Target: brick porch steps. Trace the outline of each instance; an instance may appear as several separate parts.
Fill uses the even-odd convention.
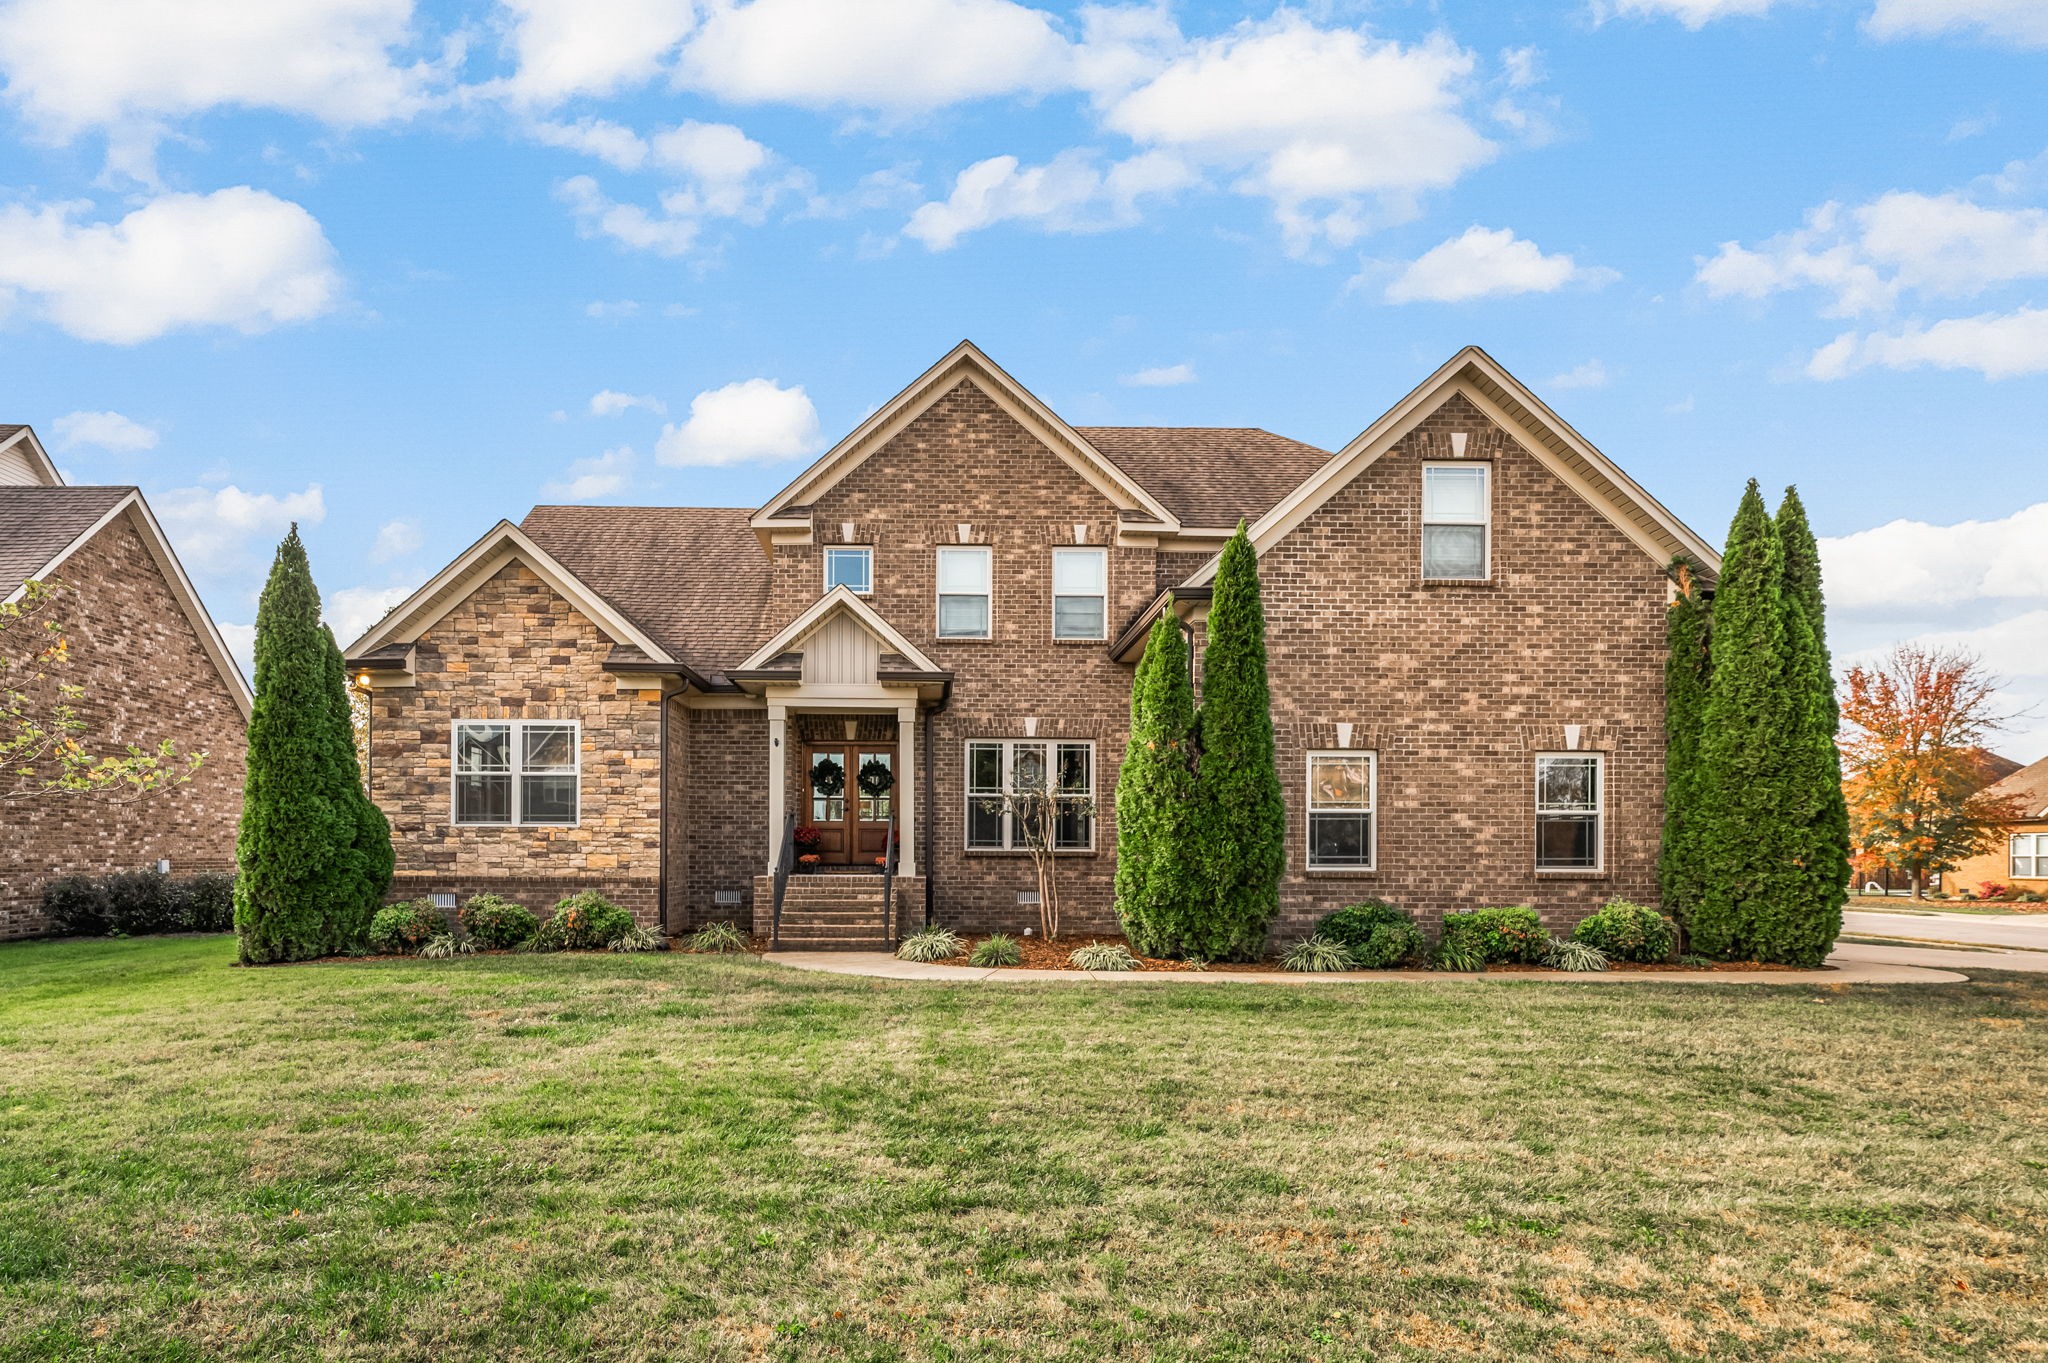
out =
[[[786,884],[778,949],[812,951],[889,951],[893,945],[888,939],[882,876],[821,874],[792,876]]]

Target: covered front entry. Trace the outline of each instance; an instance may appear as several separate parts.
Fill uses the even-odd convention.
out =
[[[885,859],[895,811],[897,755],[892,746],[867,743],[813,741],[805,744],[804,761],[809,797],[808,809],[801,817],[816,838],[799,838],[806,851],[819,857],[818,866],[880,870]]]

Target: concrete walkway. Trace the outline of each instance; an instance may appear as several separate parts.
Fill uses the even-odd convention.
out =
[[[1458,974],[1417,971],[1367,971],[1325,974],[1309,974],[1280,971],[1160,971],[1102,972],[981,968],[958,965],[905,962],[883,952],[770,952],[763,959],[797,970],[901,980],[1024,983],[1075,981],[1109,985],[1129,983],[1219,983],[1299,985],[1370,984],[1423,980],[1487,983],[1562,982],[1617,985],[1635,983],[1807,985],[1961,983],[1967,976],[1924,964],[1881,962],[1843,953],[1883,949],[1843,948],[1830,958],[1832,967],[1813,971],[1559,972],[1553,971]],[[2011,968],[1980,962],[1979,968]]]

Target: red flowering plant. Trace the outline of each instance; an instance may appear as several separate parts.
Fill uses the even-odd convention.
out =
[[[815,850],[822,841],[822,831],[816,827],[811,825],[804,825],[794,828],[793,840],[796,847],[801,851]]]

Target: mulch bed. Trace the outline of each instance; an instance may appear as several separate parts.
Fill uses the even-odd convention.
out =
[[[1114,934],[1066,935],[1053,939],[1016,937],[1023,959],[1018,969],[1037,970],[1073,970],[1069,955],[1077,948],[1094,943],[1123,945],[1129,951],[1131,946],[1123,936]],[[1142,956],[1132,950],[1139,963],[1139,968],[1146,971],[1183,972],[1199,969],[1228,972],[1260,972],[1278,969],[1278,960],[1259,963],[1217,963],[1200,968],[1186,961]],[[975,937],[966,939],[969,953],[983,938]]]

